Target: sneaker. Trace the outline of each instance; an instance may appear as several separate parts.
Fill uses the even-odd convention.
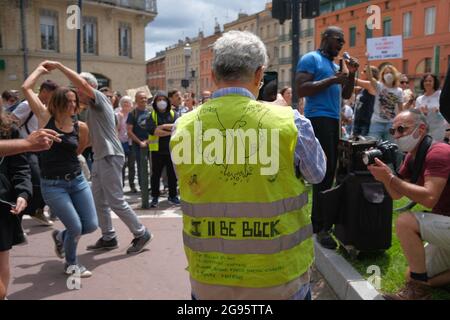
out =
[[[37,209],[33,215],[31,215],[31,217],[42,225],[47,226],[52,226],[53,224],[53,222],[49,220],[45,214],[44,213],[43,209]]]
[[[145,246],[148,245],[153,238],[153,234],[151,234],[146,228],[146,230],[143,236],[136,238],[133,239],[130,246],[127,250],[127,254],[136,254],[142,252]]]
[[[412,279],[407,281],[404,287],[400,291],[395,294],[384,294],[383,297],[387,300],[430,300],[432,296],[431,291],[431,287],[425,282]]]
[[[157,208],[158,206],[158,199],[159,198],[156,197],[152,198],[152,200],[150,206],[152,208]]]
[[[180,205],[180,199],[179,201],[178,197],[169,197],[168,200],[169,203],[173,205]]]
[[[67,265],[66,263],[64,273],[67,275],[72,275],[77,276],[81,278],[87,278],[92,276],[92,272],[90,271],[85,267],[79,264],[77,265]]]
[[[56,254],[58,258],[62,259],[65,258],[65,253],[64,249],[63,242],[57,239],[57,234],[58,236],[59,232],[58,230],[54,230],[51,235],[55,245],[55,247],[54,249]]]
[[[86,250],[91,251],[108,250],[112,250],[118,248],[118,245],[117,238],[114,238],[110,240],[105,240],[102,238],[101,238],[93,245],[91,245],[87,246]]]
[[[323,247],[329,249],[334,250],[337,248],[337,244],[335,240],[332,237],[329,231],[319,231],[321,232],[317,233],[317,240],[322,246]]]

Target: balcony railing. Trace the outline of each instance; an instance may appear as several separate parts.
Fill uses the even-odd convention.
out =
[[[302,30],[301,33],[300,37],[303,38],[309,37],[313,36],[314,32],[314,29],[312,28],[308,28],[310,29]]]
[[[279,40],[280,42],[291,41],[292,39],[292,34],[284,34],[279,36]]]
[[[279,63],[280,65],[291,64],[292,62],[292,57],[282,57],[284,58],[279,58]]]
[[[148,13],[158,14],[157,13],[157,0],[87,0],[91,2],[96,2],[120,7],[139,11],[144,11]]]

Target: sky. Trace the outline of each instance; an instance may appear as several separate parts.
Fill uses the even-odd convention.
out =
[[[202,30],[205,36],[213,35],[216,17],[223,31],[223,24],[236,20],[239,12],[251,14],[264,10],[266,0],[162,0],[157,0],[158,14],[155,20],[148,24],[146,30],[146,59],[153,58],[157,52],[163,50],[167,47],[178,42],[179,39],[192,38],[198,35],[199,30]]]

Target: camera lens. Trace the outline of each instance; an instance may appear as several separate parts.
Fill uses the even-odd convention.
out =
[[[362,158],[363,163],[367,166],[375,163],[375,158],[383,159],[383,154],[381,150],[377,149],[372,149],[374,150],[370,150],[363,153]]]

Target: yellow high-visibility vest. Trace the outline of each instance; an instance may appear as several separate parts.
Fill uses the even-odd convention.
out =
[[[294,156],[298,133],[295,123],[292,109],[264,104],[239,95],[228,95],[211,100],[178,120],[176,131],[170,142],[171,154],[175,164],[179,183],[183,216],[183,237],[190,275],[194,280],[207,284],[254,288],[266,288],[288,283],[304,274],[310,267],[313,261],[312,227],[309,213],[303,210],[309,198],[302,182],[295,177]],[[278,132],[278,146],[269,152],[278,152],[279,169],[276,173],[269,175],[262,174],[267,164],[262,161],[251,161],[252,156],[259,155],[275,141],[276,134],[272,135],[267,132]],[[256,144],[248,143],[240,163],[237,158],[230,160],[233,150],[233,157],[239,153],[240,141],[249,141],[256,136],[260,141]],[[222,140],[223,152],[210,146],[216,139]],[[234,144],[226,140],[234,132]]]
[[[155,151],[155,152],[159,151],[159,136],[149,135],[148,139],[149,145],[148,143],[150,152]],[[157,127],[158,125],[157,115],[156,111],[153,110],[151,114],[152,118],[156,125]],[[175,118],[175,114],[173,110],[170,110],[170,113],[173,120]]]

